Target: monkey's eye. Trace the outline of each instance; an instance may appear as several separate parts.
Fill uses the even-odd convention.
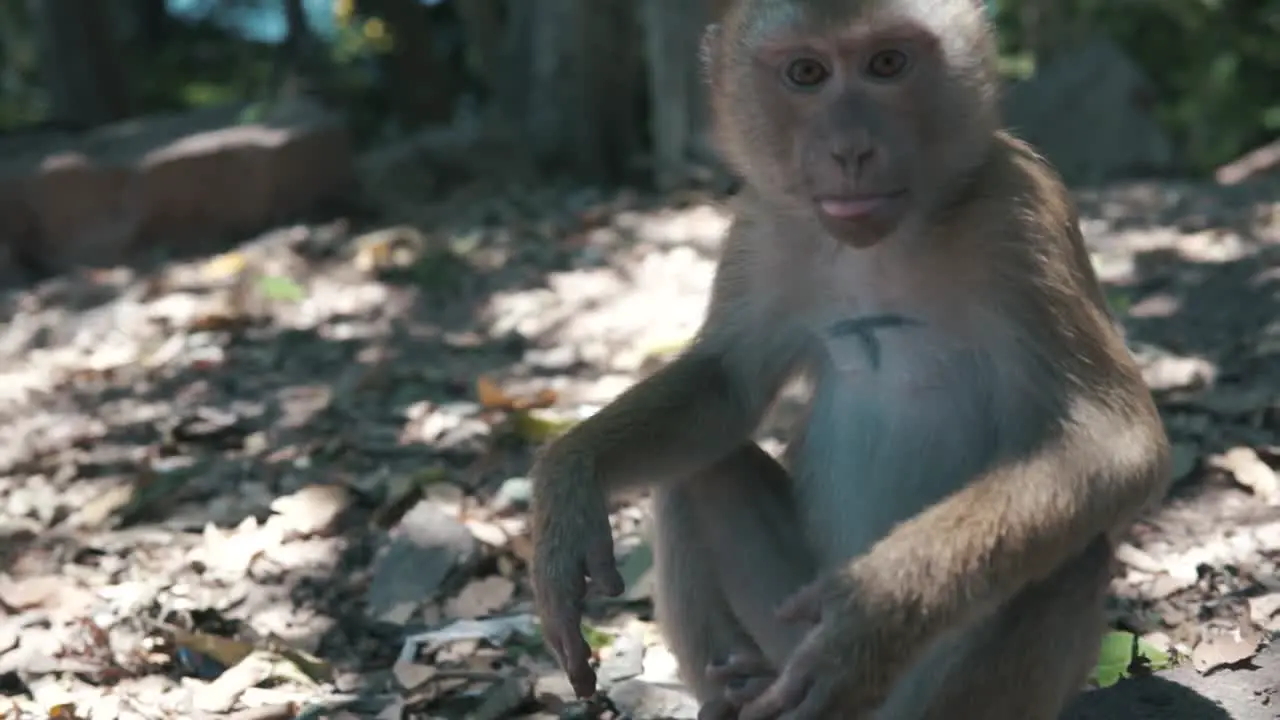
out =
[[[907,54],[899,50],[882,50],[872,55],[867,62],[865,69],[866,74],[875,80],[891,80],[903,74],[909,66],[910,60]]]
[[[813,89],[825,82],[830,75],[829,70],[820,61],[810,58],[800,58],[789,63],[785,69],[784,75],[788,84],[799,89]]]

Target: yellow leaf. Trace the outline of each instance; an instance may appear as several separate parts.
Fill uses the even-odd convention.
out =
[[[365,22],[363,29],[363,33],[365,37],[371,40],[377,40],[385,37],[387,33],[386,25],[380,18],[371,18]]]
[[[554,405],[558,398],[558,394],[550,388],[546,388],[541,390],[532,397],[521,401],[517,407],[520,409],[531,409],[546,408]]]
[[[645,353],[648,358],[663,358],[677,353],[684,349],[691,341],[693,337],[687,336],[686,337],[674,338],[661,342],[655,344],[647,348]]]
[[[354,12],[354,0],[335,0],[333,11],[334,16],[339,25],[346,25],[349,21]]]
[[[166,629],[170,632],[176,645],[186,648],[210,657],[226,667],[233,667],[253,652],[254,648],[251,644],[235,639],[198,632],[191,632],[175,626],[164,625]]]
[[[305,675],[306,680],[303,684],[311,684],[316,681],[323,682],[329,681],[333,674],[332,667],[326,662],[302,650],[293,647],[278,637],[270,636],[269,641],[272,650],[288,661]]]
[[[509,409],[512,400],[492,379],[482,375],[476,379],[476,390],[477,398],[483,407],[490,409]]]
[[[355,266],[363,272],[370,272],[386,266],[390,263],[393,248],[389,241],[374,241],[360,246],[355,256]]]
[[[558,398],[558,394],[552,389],[543,389],[530,396],[518,397],[509,394],[500,388],[496,382],[485,376],[479,376],[476,382],[476,390],[479,401],[485,408],[517,411],[548,407],[554,404]]]
[[[532,409],[518,411],[513,418],[515,432],[524,440],[536,443],[544,442],[563,433],[575,424],[575,421],[548,417],[537,413]]]
[[[75,703],[61,703],[50,707],[47,714],[51,720],[80,720],[81,716],[78,715]]]
[[[204,267],[204,274],[214,279],[233,277],[243,271],[247,263],[246,258],[239,252],[230,252],[214,257]]]

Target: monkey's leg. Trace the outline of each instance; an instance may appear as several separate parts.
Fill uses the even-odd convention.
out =
[[[658,619],[671,648],[680,663],[682,678],[705,703],[722,692],[704,675],[708,664],[723,662],[732,654],[760,654],[775,668],[779,667],[807,629],[777,620],[774,608],[814,576],[814,564],[794,501],[792,481],[784,469],[753,442],[695,476],[656,488],[653,500],[653,541],[656,583],[655,602]]]
[[[1103,599],[1109,582],[1112,552],[1111,544],[1101,537],[1049,578],[1027,588],[993,616],[982,622],[970,637],[959,642],[965,648],[948,661],[928,667],[939,658],[926,659],[896,688],[890,702],[876,715],[877,720],[1056,720],[1064,704],[1083,688],[1087,675],[1095,664],[1105,626]],[[927,699],[923,708],[912,697]],[[938,686],[939,675],[946,679]],[[937,674],[940,664],[946,668]]]

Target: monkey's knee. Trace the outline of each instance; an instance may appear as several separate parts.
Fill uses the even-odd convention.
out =
[[[996,615],[983,623],[976,640],[956,663],[922,717],[926,720],[1055,720],[1065,706],[1083,687],[1089,672],[1095,664],[1105,626],[1103,602],[1110,575],[1111,547],[1102,537],[1044,581],[1028,587]]]
[[[656,618],[669,648],[678,661],[680,679],[688,685],[700,702],[708,702],[719,695],[721,688],[707,677],[705,670],[710,664],[721,662],[734,651],[754,649],[754,644],[737,619],[727,601],[712,563],[713,554],[707,548],[686,489],[678,484],[656,489],[653,496],[654,605]]]
[[[754,649],[779,666],[803,636],[803,628],[780,621],[774,613],[778,605],[815,576],[815,565],[795,502],[791,478],[776,461],[752,442],[696,475],[662,488],[654,497],[655,565],[662,588],[658,599],[672,642],[692,642],[676,636],[690,634],[709,639],[711,657],[690,658],[689,662],[723,661],[726,653]],[[717,611],[726,614],[731,623],[714,616]]]

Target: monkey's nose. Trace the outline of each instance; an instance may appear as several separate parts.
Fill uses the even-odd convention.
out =
[[[860,144],[831,149],[831,156],[837,165],[846,171],[861,172],[874,155],[874,147],[868,144]]]

